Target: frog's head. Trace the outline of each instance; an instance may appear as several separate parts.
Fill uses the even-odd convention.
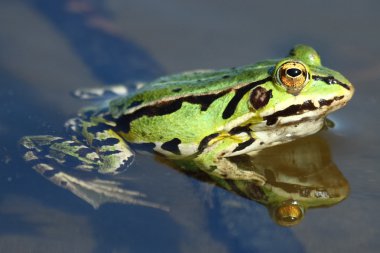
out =
[[[346,102],[353,96],[354,89],[351,83],[344,77],[340,73],[325,67],[321,65],[321,59],[317,52],[311,47],[304,45],[296,45],[289,53],[288,57],[283,59],[278,62],[272,72],[273,82],[280,87],[279,92],[284,91],[295,96],[306,96],[314,102],[333,96],[344,96],[343,100]]]
[[[289,141],[297,137],[305,136],[313,133],[321,129],[324,123],[325,116],[329,113],[338,109],[345,105],[351,98],[354,92],[354,88],[350,82],[339,73],[321,65],[321,61],[317,52],[310,47],[303,45],[297,45],[292,49],[287,57],[278,61],[274,61],[270,62],[271,66],[268,71],[271,77],[264,83],[254,88],[250,94],[250,104],[256,116],[257,121],[253,129],[259,139],[267,140],[267,145],[273,145]]]

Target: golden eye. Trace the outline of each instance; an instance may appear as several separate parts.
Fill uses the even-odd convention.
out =
[[[295,95],[299,93],[309,80],[309,75],[306,67],[303,63],[295,61],[284,62],[278,69],[277,72],[277,78],[279,83],[286,88],[289,93],[295,94]]]
[[[304,215],[304,210],[302,206],[300,205],[295,201],[290,201],[292,202],[286,202],[279,206],[273,210],[272,216],[279,225],[286,226],[292,226],[297,224],[303,219]]]

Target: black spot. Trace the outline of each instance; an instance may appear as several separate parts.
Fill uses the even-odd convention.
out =
[[[68,155],[67,154],[64,158],[64,160],[60,163],[65,167],[70,168],[74,168],[78,166],[83,165],[83,162],[78,158],[74,156]]]
[[[257,110],[267,105],[270,99],[271,97],[272,99],[272,90],[267,91],[265,88],[261,87],[256,87],[252,92],[250,96],[250,102],[255,109]]]
[[[264,120],[266,120],[268,126],[276,123],[278,119],[278,117],[284,117],[293,115],[297,115],[301,114],[306,111],[310,111],[318,109],[314,105],[311,100],[308,100],[301,104],[292,105],[284,109],[285,110],[278,111],[270,115],[264,117]]]
[[[227,75],[225,75],[221,78],[226,79],[230,77],[231,76]]]
[[[319,102],[321,107],[324,106],[329,106],[334,100],[333,99],[329,100],[320,99]]]
[[[111,151],[104,151],[99,154],[103,156],[108,156],[121,153],[121,151],[117,150],[112,150],[114,151],[109,150]]]
[[[74,141],[67,141],[69,146],[72,147],[74,147],[82,145],[82,144],[79,143]]]
[[[127,107],[128,109],[134,107],[141,105],[143,102],[143,100],[138,100],[134,101]]]
[[[247,85],[235,90],[235,94],[234,96],[227,105],[222,115],[223,119],[227,119],[232,116],[235,111],[237,106],[241,99],[248,91],[257,86],[265,83],[271,80],[273,78],[271,77],[267,77],[267,78],[254,82],[247,84]]]
[[[230,135],[234,135],[239,134],[244,132],[249,134],[251,131],[250,127],[251,125],[250,124],[243,126],[239,126],[232,128],[229,132]]]
[[[125,170],[126,167],[127,169],[128,165],[128,160],[123,160],[121,163],[121,165],[115,169],[113,173],[116,174],[121,172]]]
[[[200,143],[198,147],[198,151],[199,153],[203,152],[203,150],[207,148],[209,142],[213,139],[219,135],[219,133],[215,133],[211,134],[203,138]]]
[[[86,147],[82,147],[84,148],[81,148],[75,152],[79,155],[78,156],[82,157],[86,157],[88,154],[93,153],[95,152],[91,149]]]
[[[337,84],[348,90],[350,90],[350,89],[349,85],[346,84],[336,79],[332,76],[322,77],[324,76],[313,76],[313,79],[316,81],[322,81],[330,85],[333,84]]]
[[[321,99],[319,101],[321,107],[323,106],[327,106],[331,105],[333,101],[337,101],[342,99],[345,96],[341,96],[337,97],[334,97],[334,99],[327,100]]]
[[[102,116],[102,118],[108,121],[113,121],[116,119],[111,115],[113,114],[106,114]]]
[[[238,146],[232,151],[235,152],[236,152],[244,149],[249,146],[253,143],[254,143],[255,139],[251,138],[250,139],[244,142],[238,144]]]
[[[179,88],[175,88],[177,89],[172,89],[172,92],[179,92],[183,89]]]
[[[95,147],[110,146],[117,144],[121,141],[120,140],[116,138],[108,138],[104,140],[99,140],[97,139],[93,140],[92,145],[93,146]]]
[[[134,147],[132,148],[138,150],[142,151],[145,151],[152,152],[156,145],[153,143],[130,143],[131,147]]]
[[[181,142],[181,140],[177,138],[175,138],[171,140],[162,144],[161,147],[163,149],[171,152],[175,154],[179,155],[181,154],[178,146]]]
[[[96,133],[105,131],[110,129],[110,126],[106,124],[102,123],[99,123],[99,124],[92,126],[88,127],[87,130],[88,132],[92,133]]]

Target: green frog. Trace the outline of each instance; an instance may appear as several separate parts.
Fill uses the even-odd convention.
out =
[[[25,159],[34,163],[34,168],[47,177],[56,176],[56,168],[67,167],[87,171],[95,171],[102,174],[116,174],[126,169],[133,161],[135,151],[142,147],[149,147],[155,152],[169,159],[191,159],[200,169],[213,176],[235,180],[252,180],[261,184],[265,184],[265,177],[255,171],[241,169],[228,158],[244,154],[253,154],[268,147],[288,142],[300,137],[315,133],[323,127],[327,114],[344,106],[351,98],[355,90],[350,82],[338,72],[322,66],[320,57],[314,49],[305,45],[296,45],[285,58],[265,61],[250,65],[218,70],[195,71],[161,77],[154,81],[139,86],[134,94],[120,95],[106,101],[99,106],[84,110],[67,124],[73,136],[68,139],[51,135],[25,136],[20,143],[26,148]]]

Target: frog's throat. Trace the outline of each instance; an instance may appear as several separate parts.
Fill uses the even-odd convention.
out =
[[[278,122],[275,126],[269,127],[264,127],[252,126],[251,131],[254,140],[251,144],[246,146],[245,148],[227,155],[228,156],[235,156],[248,153],[260,151],[261,150],[273,146],[289,142],[298,138],[310,135],[315,133],[319,131],[323,126],[325,117],[320,115],[312,119],[306,116],[295,121],[286,123]]]

